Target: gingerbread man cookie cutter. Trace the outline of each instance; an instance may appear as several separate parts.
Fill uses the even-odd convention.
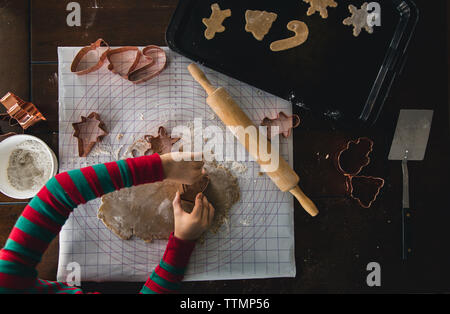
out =
[[[225,31],[225,27],[222,24],[226,18],[231,16],[231,9],[221,10],[218,4],[214,2],[211,6],[212,13],[210,17],[202,19],[203,24],[207,27],[204,33],[205,38],[209,40],[213,39],[216,33],[220,33]]]
[[[292,20],[287,25],[287,29],[295,33],[295,35],[291,37],[284,39],[272,42],[270,45],[270,49],[275,52],[281,51],[293,48],[298,46],[302,44],[307,40],[309,35],[309,31],[308,27],[304,22],[296,20]]]

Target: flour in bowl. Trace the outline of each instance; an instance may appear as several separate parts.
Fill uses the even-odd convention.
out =
[[[12,151],[8,161],[7,175],[9,183],[16,189],[20,191],[32,191],[40,189],[52,175],[52,161],[48,151],[41,143],[31,140],[27,140],[17,146],[17,148]]]

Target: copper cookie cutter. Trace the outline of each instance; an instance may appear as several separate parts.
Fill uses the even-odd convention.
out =
[[[43,120],[45,121],[46,119],[36,107],[35,105],[30,102],[27,102],[10,92],[1,98],[0,102],[3,104],[7,111],[6,112],[10,117],[11,119],[15,119],[20,126],[25,130],[39,121]]]
[[[361,207],[366,208],[370,208],[377,198],[385,181],[381,178],[370,176],[358,176],[362,169],[366,167],[371,161],[369,156],[373,150],[373,146],[374,144],[372,140],[366,137],[363,137],[356,140],[347,142],[346,146],[338,153],[336,161],[338,170],[346,177],[346,190],[350,197],[358,202]],[[375,187],[370,190],[371,197],[369,197],[364,200],[354,194],[355,190],[354,187],[355,181],[359,181],[360,185],[369,189],[369,185],[373,185]]]
[[[204,193],[208,186],[210,182],[210,178],[205,173],[198,181],[191,185],[182,184],[179,189],[181,202],[185,204],[187,206],[182,206],[189,208],[191,211],[195,204],[195,199],[198,193]]]
[[[158,46],[150,45],[143,48],[142,51],[137,47],[127,46],[119,48],[111,49],[107,43],[103,39],[99,39],[90,45],[83,48],[76,55],[71,65],[71,72],[78,75],[84,75],[95,71],[101,68],[107,60],[108,64],[108,70],[135,84],[139,84],[148,81],[161,73],[164,69],[167,62],[167,57],[163,49]],[[131,51],[135,51],[134,59],[130,62],[131,64],[125,72],[117,68],[114,63],[113,55],[124,54]],[[81,62],[91,51],[98,51],[99,56],[97,62],[90,67],[84,69],[80,69]],[[102,48],[106,51],[101,52]]]
[[[104,123],[101,119],[99,113],[93,112],[86,117],[81,116],[81,122],[72,123],[74,130],[73,136],[77,138],[78,144],[79,157],[86,157],[96,144],[102,140],[108,133],[106,127]]]

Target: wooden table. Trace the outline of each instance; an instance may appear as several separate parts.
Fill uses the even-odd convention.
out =
[[[344,292],[429,292],[448,291],[450,252],[447,245],[450,216],[448,192],[449,156],[448,55],[446,45],[449,27],[447,23],[448,9],[444,0],[417,0],[421,15],[416,35],[411,43],[409,59],[398,82],[394,87],[376,127],[367,130],[355,129],[348,131],[337,129],[334,125],[302,112],[302,126],[294,131],[295,167],[301,178],[301,186],[314,200],[322,212],[313,220],[301,210],[295,211],[295,225],[297,278],[199,282],[183,284],[183,292],[253,293]],[[165,45],[164,34],[177,0],[111,0],[105,1],[79,0],[82,10],[81,27],[69,27],[66,23],[66,6],[70,1],[53,0],[15,1],[1,0],[0,5],[1,38],[3,44],[0,48],[0,94],[11,91],[36,104],[49,121],[30,128],[29,133],[39,136],[58,152],[57,46],[84,46],[102,37],[111,45]],[[399,163],[386,161],[399,108],[416,109],[435,109],[435,114],[425,161],[410,164],[411,200],[415,214],[413,225],[414,243],[414,257],[406,262],[401,262],[401,168]],[[366,135],[375,141],[371,164],[365,168],[363,174],[383,177],[387,183],[371,209],[363,209],[345,195],[342,177],[326,154],[333,156],[344,142]],[[0,195],[0,243],[4,242],[12,226],[25,205]],[[51,245],[39,267],[39,277],[52,280],[56,277],[58,254],[57,238]],[[136,293],[141,283],[83,283],[83,288],[88,291]],[[381,264],[382,287],[372,289],[366,285],[367,265],[370,261]],[[2,133],[12,130],[22,132],[2,121],[0,125]]]

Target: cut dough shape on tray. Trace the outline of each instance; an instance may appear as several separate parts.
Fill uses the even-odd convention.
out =
[[[180,190],[180,184],[165,180],[165,181],[126,188],[104,195],[97,216],[111,231],[124,240],[128,240],[134,237],[150,242],[155,239],[167,239],[174,228],[174,222],[172,202],[175,196],[176,192]],[[240,198],[240,191],[237,178],[233,176],[228,169],[216,163],[205,163],[205,169],[210,181],[204,193],[215,209],[214,219],[209,231],[216,233],[229,216],[229,211]],[[182,203],[183,209],[188,212],[193,208],[186,208]]]
[[[252,33],[255,38],[260,41],[263,40],[264,36],[269,32],[271,28],[273,23],[277,18],[277,14],[270,12],[255,10],[247,10],[245,13],[245,17],[246,21],[245,30]]]
[[[327,8],[330,7],[336,7],[339,5],[333,0],[302,0],[305,2],[310,4],[310,6],[307,12],[307,15],[310,16],[317,12],[319,12],[321,17],[325,19],[328,18],[328,12]]]
[[[353,26],[353,36],[358,37],[363,29],[364,29],[370,34],[374,33],[373,32],[373,27],[369,26],[367,22],[368,16],[369,14],[367,9],[368,5],[368,3],[364,3],[361,7],[361,9],[359,9],[353,5],[349,5],[349,10],[352,15],[344,20],[342,24],[349,26]]]
[[[205,38],[209,40],[213,39],[216,33],[224,32],[225,28],[222,24],[226,18],[231,16],[231,9],[221,10],[218,4],[215,3],[211,5],[212,12],[210,18],[203,18],[202,21],[207,28],[204,33]]]
[[[303,22],[296,20],[292,20],[287,25],[287,29],[295,33],[295,36],[280,40],[272,42],[270,46],[270,49],[275,52],[281,51],[293,48],[302,44],[306,41],[309,35],[309,30],[307,25]]]

